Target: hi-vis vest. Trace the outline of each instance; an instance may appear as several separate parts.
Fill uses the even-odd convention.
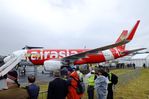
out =
[[[109,83],[107,84],[111,84],[112,83],[111,79],[112,81],[112,73],[108,73],[108,75]]]
[[[79,77],[80,81],[84,82],[83,81],[83,74],[79,71],[77,71],[77,73]]]
[[[92,75],[88,77],[87,82],[88,80],[88,85],[93,86],[94,86],[94,81],[95,75],[94,74],[90,74]]]

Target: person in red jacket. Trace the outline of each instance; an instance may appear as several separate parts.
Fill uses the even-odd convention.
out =
[[[78,71],[73,71],[70,75],[70,80],[69,78],[70,83],[68,89],[67,99],[81,99],[82,95],[83,94],[77,94],[76,90],[77,86],[77,81],[75,80],[79,80],[79,76],[77,72]]]

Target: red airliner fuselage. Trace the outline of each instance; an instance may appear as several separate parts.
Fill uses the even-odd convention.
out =
[[[25,54],[29,56],[28,57],[31,62],[36,65],[43,65],[44,63],[44,61],[49,60],[60,60],[62,58],[72,55],[87,51],[88,50],[90,49],[67,49],[69,50],[63,49],[58,49],[60,50],[56,49],[33,49],[31,50],[27,50],[27,54]],[[74,64],[78,64],[93,63],[98,63],[106,61],[113,59],[120,58],[118,57],[126,56],[119,53],[123,51],[121,50],[123,49],[113,48],[108,50],[98,52],[97,54],[90,54],[85,56],[87,57],[83,58],[79,58],[81,59],[75,61]]]

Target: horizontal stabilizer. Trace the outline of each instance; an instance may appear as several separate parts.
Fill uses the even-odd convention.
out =
[[[21,49],[42,49],[44,47],[39,47],[27,46],[27,45]]]
[[[122,52],[124,54],[129,54],[139,51],[147,49],[145,48],[140,48],[138,49],[130,50]]]

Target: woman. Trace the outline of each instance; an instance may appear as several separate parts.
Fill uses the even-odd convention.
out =
[[[95,81],[95,88],[97,95],[97,99],[106,99],[107,93],[108,82],[105,76],[103,76],[103,75],[105,71],[103,69],[99,69],[97,73],[97,77]]]

